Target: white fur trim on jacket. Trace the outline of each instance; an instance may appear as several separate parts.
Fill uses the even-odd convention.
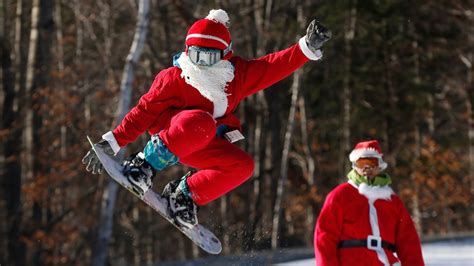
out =
[[[110,131],[102,135],[102,139],[106,140],[110,145],[113,151],[114,151],[114,155],[115,155],[119,152],[120,148],[120,147],[112,132],[113,131]]]
[[[305,56],[309,59],[312,60],[318,60],[322,58],[322,54],[321,50],[318,50],[314,53],[310,50],[306,42],[306,36],[302,36],[304,37],[300,38],[298,43],[299,43],[300,48]]]
[[[360,184],[358,187],[351,179],[347,182],[352,185],[354,187],[359,191],[359,194],[363,195],[369,199],[370,200],[374,201],[378,199],[382,199],[389,200],[391,199],[391,195],[395,193],[394,192],[393,189],[389,186],[388,185],[384,186],[370,186],[366,184]]]
[[[359,193],[363,195],[368,198],[369,210],[369,219],[372,232],[372,236],[380,237],[380,229],[377,212],[374,202],[378,199],[390,200],[392,194],[394,194],[393,190],[388,185],[384,186],[370,186],[364,183],[363,183],[358,186],[351,180],[347,181],[353,186],[358,189]],[[383,249],[377,249],[375,251],[380,262],[384,265],[390,265],[387,257]]]
[[[363,183],[359,185],[358,189],[359,193],[365,196],[370,200],[374,201],[378,199],[390,200],[392,194],[394,194],[394,193],[391,187],[387,185],[385,186],[370,186],[364,183]]]

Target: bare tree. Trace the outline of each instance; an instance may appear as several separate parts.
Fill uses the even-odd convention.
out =
[[[469,168],[468,174],[470,177],[469,181],[470,183],[470,189],[471,195],[474,195],[474,113],[473,109],[474,95],[474,66],[473,68],[474,60],[474,56],[473,52],[469,52],[466,56],[461,54],[459,56],[461,60],[464,64],[466,68],[466,84],[463,89],[461,93],[465,100],[468,129],[467,136],[468,134],[469,150],[468,160]],[[469,43],[474,44],[474,38],[472,32],[469,36]],[[470,215],[470,223],[473,224],[474,215]]]
[[[34,143],[33,134],[34,120],[33,122],[34,111],[32,106],[33,90],[34,82],[36,57],[37,55],[38,32],[40,5],[40,0],[32,0],[31,21],[28,50],[28,57],[26,65],[26,80],[24,98],[24,104],[25,106],[24,111],[23,138],[22,145],[23,143],[21,166],[22,171],[21,184],[32,181],[33,177],[34,150],[33,143]],[[25,204],[25,216],[32,217],[34,216],[28,211],[33,211],[33,207],[29,204]]]
[[[61,7],[61,0],[55,0],[55,7],[54,18],[56,26],[56,40],[57,62],[57,69],[59,73],[59,82],[62,83],[63,81],[62,77],[64,72],[64,56],[63,39]],[[67,128],[64,123],[59,129],[61,145],[60,146],[60,154],[63,159],[66,157],[66,149],[67,145],[66,141],[67,137]],[[65,102],[66,100],[64,89],[59,91],[61,100]],[[64,113],[61,114],[63,122],[65,120]]]
[[[460,59],[466,67],[466,83],[464,91],[464,97],[466,101],[468,125],[469,154],[469,175],[471,178],[471,193],[474,193],[474,114],[473,109],[474,95],[473,91],[474,81],[474,66],[473,68],[474,60],[474,56],[472,52],[467,55],[459,55]],[[470,43],[474,43],[474,39],[473,34],[469,35],[471,40]]]
[[[414,186],[414,192],[412,195],[413,211],[412,209],[414,223],[417,230],[421,235],[422,232],[422,220],[420,208],[419,194],[420,190],[420,184],[415,177],[414,172],[412,172],[410,177]],[[420,65],[420,56],[418,50],[418,38],[419,38],[412,24],[409,29],[410,33],[415,37],[412,43],[413,50],[415,51],[414,58],[414,67],[415,74],[413,83],[419,86],[421,82]],[[420,129],[418,125],[420,123],[415,123],[413,137],[415,143],[415,147],[413,156],[412,163],[416,163],[416,161],[420,158],[421,148],[422,143]]]
[[[305,166],[303,169],[303,172],[307,179],[310,194],[312,192],[311,187],[315,186],[316,182],[315,171],[315,159],[312,151],[308,134],[308,126],[305,99],[303,95],[300,95],[298,102],[298,106],[300,113],[301,118],[300,125],[302,140],[303,151]],[[306,210],[306,225],[307,231],[313,230],[315,219],[315,212],[313,204],[310,204]],[[305,239],[308,246],[312,245],[313,240],[313,236],[311,234],[307,234],[306,239]]]
[[[291,101],[291,105],[288,117],[288,122],[286,130],[282,154],[282,159],[280,171],[280,178],[278,181],[277,191],[275,203],[273,211],[272,228],[272,233],[271,244],[273,249],[276,249],[278,246],[278,241],[282,217],[283,209],[281,205],[283,200],[285,191],[285,187],[288,175],[289,151],[290,151],[293,132],[295,121],[295,116],[298,100],[298,93],[300,85],[301,74],[302,70],[299,69],[294,73],[293,78],[293,83],[291,87],[292,94]]]
[[[266,157],[262,156],[265,152],[269,153],[273,148],[265,145],[265,136],[267,131],[265,126],[266,120],[269,115],[268,108],[268,103],[262,90],[255,95],[250,96],[246,101],[249,105],[249,107],[255,115],[255,122],[249,129],[251,135],[249,141],[249,148],[253,155],[255,163],[255,170],[252,178],[253,192],[251,198],[251,204],[249,204],[249,218],[246,222],[245,226],[246,230],[244,240],[244,249],[248,250],[252,249],[255,244],[256,238],[256,232],[259,221],[263,214],[261,210],[262,203],[262,199],[265,195],[263,191],[264,182],[262,181],[264,174],[265,163]],[[248,43],[249,50],[253,57],[257,57],[266,54],[266,45],[268,41],[266,33],[270,25],[273,1],[267,1],[259,0],[252,3],[250,2],[247,10],[252,16],[256,33],[251,35],[251,39],[257,49],[252,49],[252,45]]]
[[[24,131],[24,135],[23,163],[22,167],[24,174],[24,181],[30,181],[33,179],[33,170],[34,153],[33,144],[33,119],[34,111],[32,108],[32,98],[34,82],[37,44],[38,42],[38,29],[40,10],[40,0],[32,0],[31,21],[31,25],[29,41],[28,55],[26,77],[25,106],[27,107],[25,111]]]
[[[0,32],[0,54],[2,71],[0,75],[2,80],[0,95],[1,120],[0,125],[0,132],[3,132],[2,137],[2,143],[0,147],[0,172],[2,192],[2,199],[0,202],[0,208],[6,211],[1,213],[0,232],[3,236],[0,245],[1,250],[0,255],[0,263],[15,265],[24,265],[24,246],[19,242],[21,214],[20,194],[21,184],[21,167],[18,159],[20,152],[20,145],[21,141],[19,137],[21,128],[14,123],[19,116],[18,107],[19,96],[15,84],[15,73],[19,71],[19,57],[21,30],[21,20],[15,17],[15,40],[12,44],[7,37],[10,35],[12,26],[9,20],[11,16],[9,15],[8,4],[4,3],[1,8],[0,13],[2,18]],[[17,7],[20,11],[20,18],[22,1],[17,1]]]
[[[282,161],[280,171],[280,179],[278,180],[278,184],[276,198],[274,208],[272,223],[272,236],[271,241],[272,249],[276,249],[279,243],[278,241],[283,210],[281,205],[284,197],[285,187],[288,175],[288,168],[289,150],[290,152],[292,138],[295,121],[295,115],[296,111],[299,87],[300,87],[301,71],[303,70],[297,70],[293,76],[293,83],[291,89],[292,93],[290,110],[288,118],[288,122],[285,135],[283,151],[282,152]]]
[[[140,0],[139,3],[138,16],[133,43],[132,43],[129,54],[128,54],[122,76],[120,100],[119,107],[117,110],[116,117],[114,124],[118,124],[130,109],[132,93],[132,82],[134,78],[134,70],[139,60],[145,41],[148,27],[149,9],[150,4],[148,0]],[[116,198],[118,187],[117,183],[110,178],[103,194],[100,225],[98,232],[98,238],[92,259],[92,265],[97,266],[106,265],[106,261],[108,250],[108,243],[111,235],[113,224],[113,214],[115,207]],[[123,148],[119,154],[119,158],[122,159],[125,152]]]
[[[352,48],[355,35],[357,18],[357,0],[351,0],[349,13],[345,23],[344,42],[344,65],[343,63],[344,71],[343,84],[342,99],[341,99],[343,108],[342,121],[342,136],[339,157],[340,166],[339,171],[339,177],[341,178],[345,176],[345,172],[349,169],[349,165],[346,159],[346,155],[350,150],[350,125],[352,108],[351,105],[351,90],[350,86],[352,67]]]
[[[280,170],[280,176],[277,187],[275,202],[273,208],[271,243],[272,249],[276,249],[279,245],[279,237],[283,216],[283,209],[282,204],[285,194],[285,188],[288,175],[289,154],[291,147],[293,135],[293,131],[295,124],[295,119],[296,109],[298,108],[299,100],[298,102],[301,79],[303,71],[302,69],[297,69],[293,75],[293,82],[291,86],[291,103],[287,123],[282,152]],[[296,9],[297,13],[297,20],[299,28],[303,28],[305,21],[302,3],[298,1]],[[296,36],[297,41],[301,36]]]

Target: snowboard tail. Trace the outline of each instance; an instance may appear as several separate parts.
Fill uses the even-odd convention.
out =
[[[162,216],[196,244],[205,251],[211,254],[219,254],[222,249],[221,243],[217,237],[213,233],[203,226],[199,224],[191,228],[180,226],[171,215],[168,206],[167,200],[150,188],[145,194],[139,193],[123,174],[122,171],[122,167],[119,162],[118,162],[108,155],[99,147],[93,144],[90,138],[87,136],[89,142],[101,163],[108,174],[114,180],[148,205]]]

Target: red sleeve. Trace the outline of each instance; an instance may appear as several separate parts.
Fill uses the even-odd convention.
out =
[[[399,202],[400,214],[400,219],[397,226],[396,233],[396,252],[400,261],[402,265],[407,266],[417,266],[424,265],[422,254],[421,245],[416,229],[412,220],[409,213],[399,198],[397,198]]]
[[[314,237],[314,244],[316,265],[320,266],[339,265],[337,254],[337,247],[340,237],[343,220],[343,213],[342,204],[338,200],[337,194],[333,191],[328,195],[318,218],[316,225]]]
[[[243,65],[242,69],[244,78],[243,79],[242,94],[244,98],[266,88],[287,77],[309,60],[305,55],[304,55],[298,43],[284,50],[269,54],[259,58],[247,61]]]
[[[156,77],[148,92],[141,97],[137,105],[130,110],[119,125],[112,131],[117,142],[121,148],[131,142],[135,141],[137,137],[146,131],[163,113],[168,108],[179,105],[180,100],[179,98],[178,89],[173,86],[170,81],[172,78],[167,77],[167,71],[161,71]]]

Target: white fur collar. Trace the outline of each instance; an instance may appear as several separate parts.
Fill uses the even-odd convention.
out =
[[[358,186],[351,180],[347,181],[356,188],[358,189],[359,193],[363,195],[369,199],[369,200],[374,201],[378,199],[391,200],[391,195],[395,193],[389,185],[383,186],[370,186],[364,183],[363,183]]]
[[[226,90],[227,83],[230,82],[234,79],[234,67],[228,60],[222,60],[210,67],[197,66],[192,63],[184,51],[177,60],[179,65],[182,70],[181,77],[184,78],[185,82],[198,90],[200,94],[212,102],[214,105],[213,117],[216,118],[223,116],[228,106],[228,102]]]

